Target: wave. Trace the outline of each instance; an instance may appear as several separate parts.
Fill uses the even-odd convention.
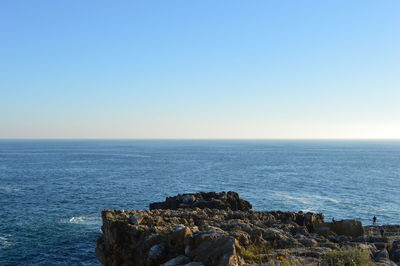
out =
[[[317,212],[315,210],[308,208],[300,210],[305,213],[310,212]]]
[[[372,210],[380,212],[384,212],[389,211],[387,208],[377,207],[371,207],[371,211]]]
[[[101,218],[97,216],[76,216],[63,220],[63,222],[74,224],[87,225],[95,225],[97,226],[101,224]]]
[[[340,201],[336,199],[328,197],[315,195],[316,196],[312,196],[312,198],[318,199],[322,200],[329,201],[336,204],[340,203]]]
[[[0,235],[0,249],[13,245],[12,241],[11,241],[8,239],[12,236],[9,234],[5,235]]]
[[[0,192],[2,191],[6,193],[10,193],[22,191],[21,190],[20,188],[16,188],[11,186],[0,186]]]
[[[276,193],[276,197],[277,196],[288,199],[293,200],[299,201],[303,204],[307,204],[306,205],[310,203],[307,199],[309,198],[302,196],[294,196],[289,194],[283,193]]]
[[[291,194],[283,193],[276,193],[276,195],[287,199],[295,200],[299,201],[304,204],[318,203],[320,201],[328,201],[339,205],[340,201],[336,199],[323,196],[315,195],[305,195],[299,196]]]

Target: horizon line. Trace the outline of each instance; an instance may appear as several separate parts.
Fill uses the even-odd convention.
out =
[[[233,141],[290,141],[400,141],[400,138],[0,138],[0,142],[2,140],[89,140],[136,140],[151,141],[151,140],[170,141],[187,140],[208,141],[206,140],[213,141],[224,141],[224,140],[228,141],[232,140]]]

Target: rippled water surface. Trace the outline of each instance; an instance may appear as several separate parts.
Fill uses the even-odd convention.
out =
[[[326,213],[327,219],[359,218],[365,223],[370,223],[371,216],[376,215],[381,223],[400,223],[400,142],[302,141],[112,141],[44,141],[21,141],[1,140],[0,148],[0,265],[99,265],[94,254],[95,241],[100,233],[100,210],[107,208],[128,209],[147,208],[149,202],[163,200],[165,196],[186,192],[207,191],[224,191],[233,190],[252,203],[256,210],[308,210]]]

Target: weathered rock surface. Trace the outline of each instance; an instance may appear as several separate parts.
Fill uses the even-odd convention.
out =
[[[393,242],[392,247],[390,250],[389,255],[390,255],[390,259],[396,262],[400,263],[400,240]]]
[[[336,234],[337,235],[341,235],[355,237],[363,236],[364,234],[364,229],[361,222],[356,220],[351,220],[347,219],[349,220],[343,220],[334,222],[330,222],[320,223],[315,230],[319,232],[330,231]]]
[[[238,193],[230,191],[231,192],[204,192],[188,194],[184,194],[171,197],[167,197],[165,201],[161,202],[151,203],[149,207],[150,210],[159,209],[169,209],[174,210],[182,208],[198,208],[202,209],[206,208],[213,209],[221,209],[226,210],[228,209],[236,211],[236,210],[247,211],[252,209],[252,205],[248,201],[244,200],[239,197]]]
[[[102,228],[103,234],[97,241],[96,254],[101,263],[109,266],[124,265],[150,266],[155,265],[173,266],[178,265],[200,266],[225,265],[321,265],[327,252],[344,248],[366,249],[379,264],[388,265],[400,259],[400,242],[388,243],[384,237],[359,235],[363,228],[360,222],[352,220],[339,221],[334,224],[324,222],[323,214],[297,212],[264,212],[252,211],[250,203],[239,198],[236,192],[227,193],[209,193],[185,194],[167,198],[166,202],[151,204],[151,210],[104,210],[102,214],[103,224]],[[197,207],[187,207],[196,205],[197,201]]]

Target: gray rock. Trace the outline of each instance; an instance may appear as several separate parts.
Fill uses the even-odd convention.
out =
[[[190,261],[190,259],[186,256],[183,255],[176,257],[168,261],[161,265],[164,266],[175,266],[189,263]]]
[[[400,262],[400,246],[399,248],[395,247],[397,248],[392,248],[389,253],[390,259],[395,262],[398,263]]]
[[[276,244],[275,246],[279,248],[299,248],[304,246],[297,240],[293,238],[289,237],[283,237],[285,238],[278,240],[280,241],[275,242]]]
[[[251,244],[251,242],[250,237],[248,233],[240,230],[234,230],[236,231],[229,232],[230,236],[234,237],[238,240],[241,245],[245,245],[246,246]]]
[[[378,262],[377,265],[382,266],[398,266],[398,265],[389,259],[385,258],[380,259],[382,260],[376,261]]]
[[[204,266],[204,264],[200,262],[192,262],[188,263],[180,266]]]
[[[183,203],[193,203],[196,199],[194,195],[186,194],[187,195],[183,195],[182,198]]]
[[[145,216],[143,214],[139,213],[136,214],[131,216],[130,218],[130,222],[133,224],[140,224],[145,218]]]
[[[335,237],[337,243],[343,243],[349,241],[349,238],[346,236],[344,235],[340,235]]]
[[[157,244],[153,246],[152,246],[149,251],[148,256],[149,259],[155,261],[163,259],[166,254],[166,246],[163,244]]]
[[[333,249],[338,249],[338,244],[337,244],[327,241],[328,242],[319,243],[319,246],[322,247]]]
[[[311,238],[301,238],[300,237],[299,242],[302,244],[306,247],[316,247],[318,246],[318,242],[315,240]]]
[[[389,254],[387,250],[385,249],[383,249],[379,251],[374,254],[375,260],[378,261],[379,261],[384,258],[387,259],[389,259]]]
[[[285,233],[281,230],[274,228],[267,228],[264,233],[263,236],[265,240],[280,240],[285,238]]]

